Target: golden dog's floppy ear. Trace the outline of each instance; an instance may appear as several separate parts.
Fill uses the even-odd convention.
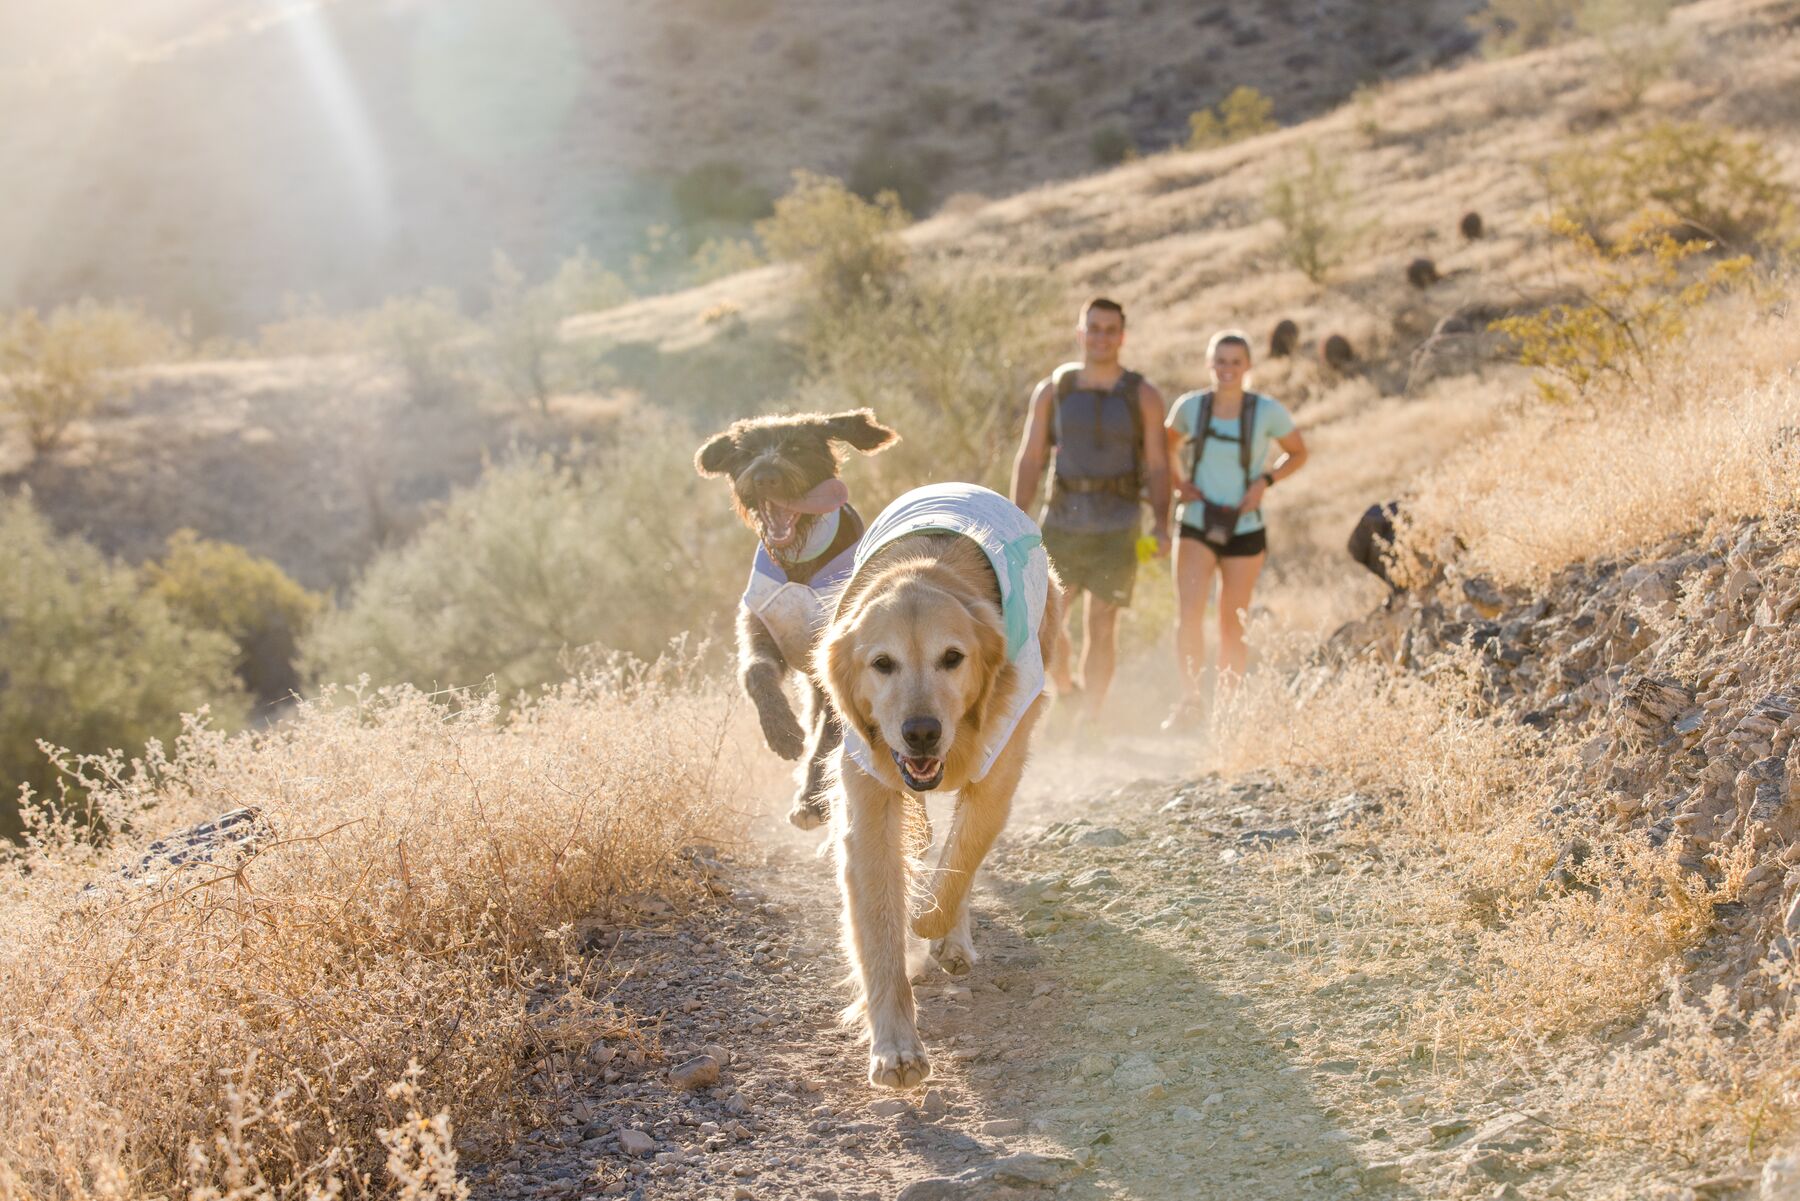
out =
[[[823,686],[833,707],[844,721],[853,722],[866,734],[868,723],[855,707],[854,653],[856,642],[856,627],[852,615],[836,620],[825,632],[814,654],[813,673]]]
[[[977,658],[981,672],[982,688],[971,709],[979,729],[987,729],[994,711],[1011,691],[1012,675],[1007,672],[1006,643],[1003,617],[999,608],[984,598],[964,598],[963,603],[974,621],[978,645]]]
[[[735,439],[730,432],[719,434],[701,446],[694,457],[697,471],[703,478],[732,474],[731,467],[737,451]]]
[[[899,439],[897,432],[876,422],[872,409],[864,408],[831,415],[821,424],[828,439],[843,442],[866,454],[874,454],[887,447]]]

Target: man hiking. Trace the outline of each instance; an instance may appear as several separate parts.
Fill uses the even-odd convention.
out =
[[[1142,376],[1121,366],[1126,320],[1122,306],[1104,296],[1087,302],[1076,327],[1082,360],[1065,364],[1035,386],[1012,480],[1011,498],[1023,511],[1033,512],[1044,470],[1054,457],[1048,501],[1040,521],[1045,547],[1066,589],[1065,614],[1072,613],[1077,596],[1086,594],[1080,682],[1077,686],[1065,657],[1051,668],[1059,696],[1078,696],[1077,713],[1092,717],[1098,713],[1114,674],[1118,613],[1130,603],[1137,567],[1143,505],[1148,497],[1157,557],[1169,555],[1171,490],[1162,394]]]

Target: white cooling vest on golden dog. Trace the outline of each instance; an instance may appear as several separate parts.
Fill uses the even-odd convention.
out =
[[[1001,597],[1008,657],[1018,674],[1018,686],[1003,720],[996,722],[970,781],[983,779],[1012,736],[1027,709],[1045,691],[1046,677],[1039,637],[1047,603],[1049,563],[1038,524],[1005,497],[989,489],[965,483],[943,483],[915,489],[890,503],[867,529],[856,549],[851,578],[884,546],[904,536],[921,532],[947,532],[966,536],[981,546],[995,572]],[[844,751],[867,772],[875,774],[873,750],[859,732],[845,722]]]

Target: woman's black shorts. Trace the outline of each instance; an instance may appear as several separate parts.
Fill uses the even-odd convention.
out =
[[[1205,542],[1200,529],[1183,522],[1180,526],[1179,537],[1198,541],[1218,558],[1251,557],[1265,553],[1267,548],[1266,530],[1262,529],[1234,535],[1222,548]]]

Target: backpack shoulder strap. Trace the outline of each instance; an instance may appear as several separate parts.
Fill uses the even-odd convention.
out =
[[[1141,387],[1144,377],[1139,373],[1127,370],[1122,374],[1116,388],[1127,406],[1132,434],[1132,449],[1133,471],[1140,485],[1145,482],[1145,468],[1143,447],[1145,435],[1145,426],[1141,406]]]
[[[1241,409],[1239,458],[1244,475],[1246,493],[1248,492],[1252,478],[1252,446],[1254,438],[1258,396],[1255,392],[1246,391]]]
[[[1193,434],[1189,438],[1187,446],[1187,477],[1191,483],[1195,481],[1205,441],[1209,433],[1214,397],[1213,391],[1208,390],[1200,395]]]
[[[1078,362],[1070,362],[1061,365],[1054,370],[1051,377],[1054,392],[1051,429],[1049,436],[1051,445],[1059,444],[1062,422],[1062,409],[1064,401],[1075,390],[1082,364]]]

